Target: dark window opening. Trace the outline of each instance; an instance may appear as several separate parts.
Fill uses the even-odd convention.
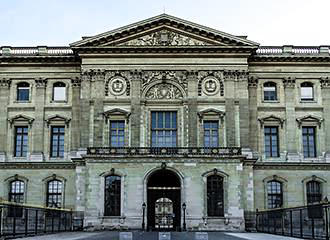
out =
[[[64,156],[64,147],[65,131],[65,127],[63,126],[53,126],[51,129],[51,157],[56,157],[63,158]]]
[[[316,157],[316,133],[315,135],[316,130],[315,127],[302,127],[303,146],[303,151],[305,159],[306,158],[312,157]]]
[[[120,211],[121,205],[120,201],[121,201],[121,176],[111,175],[105,178],[105,199],[104,216],[120,216]]]
[[[212,216],[223,217],[224,215],[224,206],[223,185],[223,178],[220,176],[216,175],[212,175],[208,177],[207,178],[207,210],[208,216]]]
[[[264,127],[264,135],[265,149],[265,153],[266,157],[279,157],[279,142],[278,131],[278,127]]]
[[[61,208],[62,206],[62,182],[58,180],[52,180],[47,183],[47,193],[46,206],[48,207],[57,208]]]
[[[24,126],[20,127],[15,127],[15,143],[14,156],[17,157],[25,157],[27,156],[28,148],[28,127]]]
[[[15,180],[11,182],[10,181],[9,192],[9,198],[8,198],[10,202],[20,203],[20,204],[24,203],[24,191],[25,189],[24,182],[20,180]],[[8,208],[8,217],[22,217],[23,215],[23,208],[18,206],[13,206]]]
[[[268,208],[270,209],[279,208],[283,207],[283,196],[282,183],[274,180],[267,183],[267,196]]]

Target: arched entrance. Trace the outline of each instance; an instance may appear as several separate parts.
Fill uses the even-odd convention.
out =
[[[177,174],[170,170],[166,169],[162,169],[156,171],[149,176],[147,183],[147,222],[148,230],[174,230],[179,231],[181,224],[181,184],[180,179]]]

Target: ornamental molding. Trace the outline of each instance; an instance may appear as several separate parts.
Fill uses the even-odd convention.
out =
[[[248,87],[253,88],[257,88],[258,86],[258,80],[259,80],[257,76],[249,76],[248,81]]]
[[[320,129],[322,124],[322,122],[325,120],[322,118],[317,116],[311,115],[307,115],[296,119],[299,128],[301,127],[303,123],[317,123],[317,125],[318,125]]]
[[[105,74],[105,69],[87,69],[89,70],[84,70],[82,73],[82,80],[96,81],[100,81],[104,80]]]
[[[278,117],[274,115],[271,115],[266,117],[260,118],[258,118],[258,120],[260,123],[261,127],[263,127],[266,121],[267,122],[278,122],[281,126],[282,129],[285,121],[285,119]]]
[[[223,71],[199,71],[198,74],[198,95],[202,97],[202,94],[209,96],[213,96],[217,95],[224,96]]]
[[[5,163],[0,163],[0,169],[75,169],[75,164],[71,163],[13,163],[7,162]]]
[[[204,116],[209,115],[217,115],[222,121],[225,115],[225,112],[217,109],[212,108],[208,108],[203,110],[202,110],[197,113],[197,114],[199,118],[200,122],[202,122],[202,121],[204,117]]]
[[[111,93],[114,96],[120,96],[124,95],[129,96],[130,94],[130,83],[129,79],[131,79],[133,75],[131,71],[106,71],[105,78],[105,96],[110,96]]]
[[[141,90],[142,92],[151,84],[156,81],[159,82],[159,81],[163,82],[170,81],[175,82],[181,86],[181,89],[182,87],[186,93],[187,89],[187,78],[188,72],[186,71],[142,71],[137,75],[140,75],[142,79],[142,83]]]
[[[46,88],[47,84],[47,80],[42,78],[38,78],[40,79],[35,79],[35,82],[36,88]]]
[[[253,167],[253,169],[258,170],[330,170],[330,164],[328,163],[296,163],[292,164],[282,163],[268,163],[266,164],[255,164]]]
[[[81,79],[77,77],[78,78],[75,78],[71,79],[71,84],[73,88],[80,88],[81,86],[82,79],[81,81]]]
[[[287,77],[283,79],[283,82],[284,88],[294,88],[296,84],[296,78],[294,77]]]
[[[224,70],[223,72],[224,80],[229,81],[245,81],[248,77],[248,71],[244,70]]]
[[[115,108],[110,110],[103,112],[105,113],[102,113],[105,118],[106,122],[108,122],[108,121],[111,117],[112,116],[116,116],[120,115],[125,117],[128,124],[131,113],[130,112],[120,108]]]
[[[203,46],[212,45],[208,43],[207,42],[195,39],[166,29],[164,29],[159,31],[133,39],[123,43],[119,44],[119,46]]]
[[[1,80],[0,78],[0,88],[9,88],[11,84],[11,80],[6,78],[2,78]]]
[[[326,88],[330,88],[330,78],[328,77],[321,77],[320,79],[321,87],[322,89]]]
[[[68,127],[71,120],[71,119],[57,114],[52,116],[51,116],[46,119],[45,120],[46,124],[47,122],[47,127],[48,127],[54,122],[58,122],[65,123],[66,127]]]
[[[159,100],[164,99],[162,100],[171,99],[182,99],[186,97],[186,94],[184,90],[180,85],[175,82],[171,81],[156,81],[155,83],[146,88],[142,95],[142,98],[148,99]]]
[[[34,118],[29,117],[25,115],[20,114],[15,116],[11,118],[9,118],[7,119],[10,124],[10,127],[12,127],[12,125],[16,122],[26,122],[30,125],[28,126],[32,126],[32,124],[34,120]]]

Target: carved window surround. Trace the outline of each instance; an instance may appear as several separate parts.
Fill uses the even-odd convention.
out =
[[[114,109],[109,110],[103,113],[102,113],[105,118],[106,123],[108,123],[110,118],[117,119],[115,120],[125,119],[128,124],[131,113],[123,109],[118,108],[114,108]]]
[[[264,209],[268,209],[268,190],[267,186],[268,182],[273,181],[277,181],[281,183],[282,185],[283,203],[282,207],[287,207],[288,203],[288,181],[284,178],[277,175],[273,175],[268,177],[267,176],[264,180],[263,178],[264,190]]]
[[[57,125],[61,124],[62,126],[62,124],[66,126],[67,127],[69,127],[69,124],[71,120],[70,118],[65,118],[67,117],[61,116],[56,114],[56,115],[50,117],[45,120],[45,121],[47,125],[48,128],[51,125]]]
[[[9,197],[10,187],[11,182],[19,180],[20,181],[24,182],[24,198],[23,202],[26,203],[27,201],[28,185],[28,181],[29,181],[26,177],[16,174],[15,175],[7,178],[3,181],[7,184],[7,190],[4,195]]]
[[[260,118],[258,118],[259,123],[260,121],[260,126],[263,127],[264,127],[265,124],[270,125],[280,125],[282,129],[285,121],[285,119],[278,117],[274,115],[269,115],[271,116]]]
[[[18,125],[28,124],[29,126],[30,127],[31,127],[34,120],[34,119],[25,115],[20,114],[15,116],[11,118],[9,118],[7,119],[10,124],[10,127],[12,127],[12,126],[17,124]]]
[[[297,123],[298,123],[298,127],[301,128],[302,124],[303,125],[313,126],[318,125],[319,128],[321,128],[322,123],[324,120],[323,118],[311,115],[307,115],[296,119]]]
[[[47,177],[43,179],[42,180],[43,184],[42,185],[42,193],[44,205],[45,207],[47,204],[47,194],[48,182],[52,181],[53,180],[57,180],[62,182],[61,197],[61,208],[65,208],[65,201],[66,183],[67,179],[61,176],[54,174],[52,175]]]
[[[221,122],[222,124],[224,119],[225,113],[223,111],[212,108],[209,108],[198,112],[199,121],[201,122],[206,119],[207,120],[221,120]]]

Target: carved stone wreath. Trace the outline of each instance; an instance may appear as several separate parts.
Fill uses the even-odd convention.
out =
[[[111,94],[117,96],[123,95],[125,93],[127,86],[125,79],[124,79],[121,77],[115,77],[110,80],[109,85],[110,89],[109,89]]]
[[[219,81],[214,77],[207,77],[203,79],[202,84],[202,89],[203,93],[210,96],[215,95],[219,92],[220,88]]]
[[[183,95],[179,88],[171,84],[167,83],[159,83],[161,84],[157,84],[149,89],[147,92],[145,96],[146,99],[182,99],[183,97]]]

